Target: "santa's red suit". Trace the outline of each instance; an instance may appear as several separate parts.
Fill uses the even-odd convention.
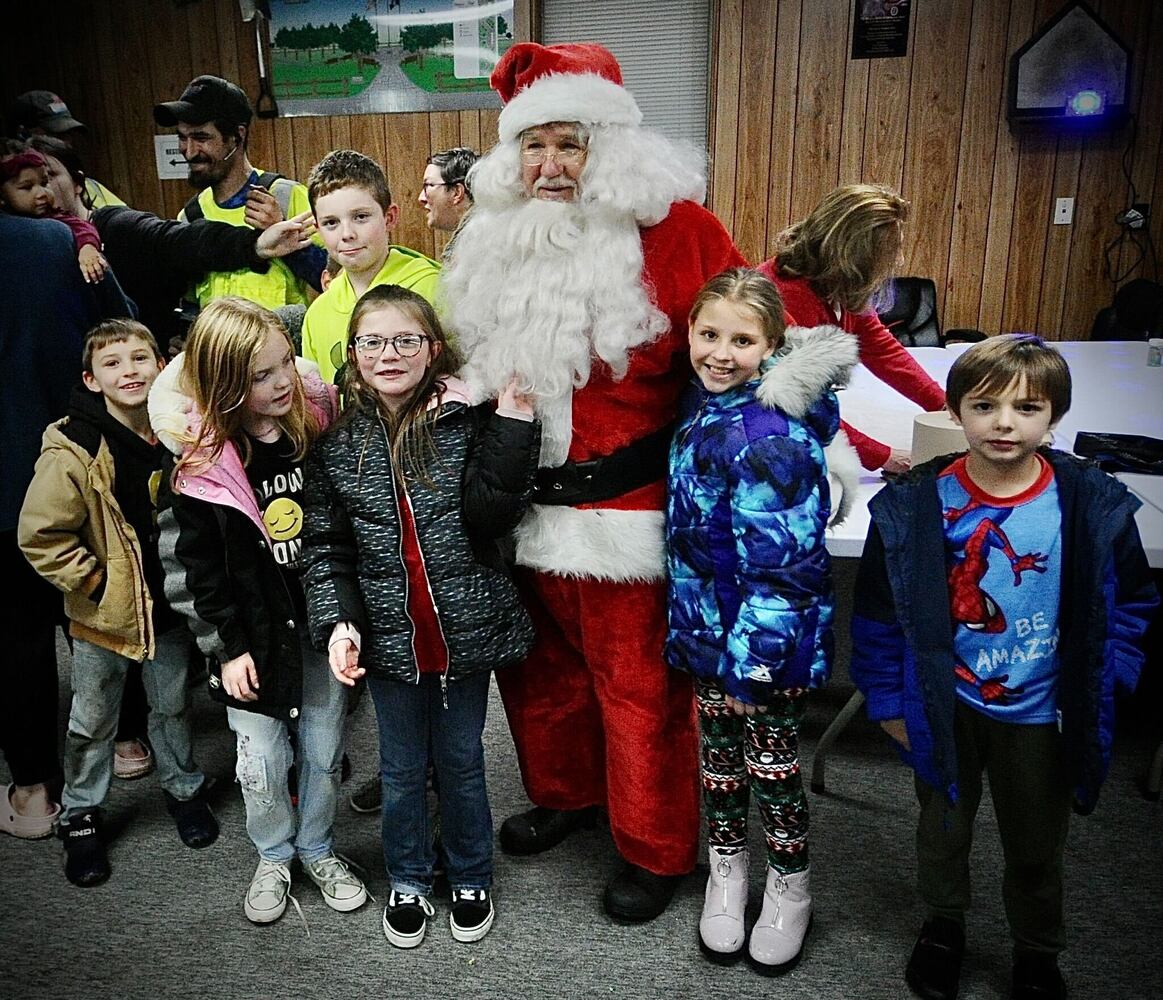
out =
[[[602,68],[580,74],[567,63],[581,47],[515,46],[498,67],[493,83],[508,103],[498,124],[502,142],[479,163],[473,181],[476,205],[466,220],[444,279],[447,319],[468,354],[470,379],[476,365],[490,369],[483,392],[494,395],[515,370],[538,396],[534,407],[544,424],[542,464],[533,506],[516,533],[516,563],[539,640],[526,662],[497,673],[527,793],[534,804],[561,811],[605,805],[616,846],[626,861],[661,876],[689,872],[695,863],[699,832],[698,737],[690,677],[668,669],[661,657],[666,631],[664,533],[666,457],[680,393],[691,376],[686,316],[701,285],[722,270],[745,262],[719,221],[699,204],[705,184],[697,162],[684,174],[681,151],[638,127],[642,118],[608,53],[597,49]],[[526,288],[531,267],[590,223],[580,214],[550,238],[502,240],[498,233],[511,215],[542,210],[512,184],[522,169],[516,142],[523,129],[560,121],[582,123],[591,137],[576,209],[626,218],[620,249],[628,252],[627,277],[578,292],[588,255],[579,252],[546,269],[542,288]],[[550,343],[581,313],[574,336],[581,338],[583,360],[561,378],[553,352],[538,372],[521,340]],[[607,298],[641,299],[640,317],[627,305],[626,344],[619,354],[614,318],[623,314]],[[556,282],[582,305],[572,309],[554,297]],[[496,262],[507,253],[517,262],[510,267]]]
[[[537,645],[524,664],[497,673],[528,796],[536,804],[563,810],[606,804],[615,843],[624,859],[658,874],[679,874],[693,869],[699,839],[698,738],[689,676],[668,669],[661,658],[666,632],[664,565],[665,445],[656,452],[653,482],[611,499],[568,506],[536,505],[518,532],[517,563],[538,570],[525,576],[538,633]],[[643,230],[644,281],[671,328],[661,338],[631,351],[626,377],[615,381],[607,367],[596,364],[587,383],[573,392],[573,430],[568,461],[578,464],[609,456],[659,433],[668,439],[680,393],[690,376],[686,319],[695,295],[709,277],[744,261],[716,217],[692,202],[679,202],[662,222]],[[552,482],[537,497],[551,498]]]

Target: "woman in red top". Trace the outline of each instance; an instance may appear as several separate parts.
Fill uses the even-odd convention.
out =
[[[903,223],[908,219],[909,203],[887,187],[869,184],[842,185],[824,197],[806,218],[783,231],[778,237],[775,256],[757,269],[775,282],[783,299],[787,326],[837,325],[858,337],[861,361],[873,374],[928,412],[944,408],[945,392],[894,337],[869,305],[874,292],[891,276],[901,252]],[[871,438],[845,423],[844,427],[864,467],[898,473],[909,469],[909,451],[893,448]]]

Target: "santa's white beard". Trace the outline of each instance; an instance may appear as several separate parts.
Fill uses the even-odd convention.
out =
[[[625,374],[630,349],[656,338],[668,328],[668,319],[654,307],[642,282],[643,255],[638,227],[631,214],[613,215],[592,204],[558,203],[520,197],[498,208],[474,207],[457,235],[451,260],[442,273],[441,296],[445,320],[469,360],[462,374],[480,398],[495,397],[515,374],[535,399],[535,410],[542,422],[541,466],[557,466],[566,460],[572,434],[572,391],[588,382],[594,358],[608,366],[616,379]]]

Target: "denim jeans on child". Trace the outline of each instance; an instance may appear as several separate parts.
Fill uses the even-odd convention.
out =
[[[332,853],[333,831],[340,786],[344,720],[346,711],[346,689],[334,678],[326,656],[313,650],[305,633],[300,635],[303,669],[301,705],[297,722],[298,817],[292,804],[287,778],[292,759],[288,722],[258,713],[227,707],[228,723],[237,736],[237,775],[245,802],[247,832],[262,858],[287,864],[296,854],[306,864]]]
[[[378,720],[383,798],[382,835],[385,863],[392,890],[426,896],[432,893],[434,856],[426,795],[426,771],[430,752],[438,780],[441,830],[450,888],[490,888],[493,864],[493,831],[485,778],[482,736],[488,703],[490,674],[486,671],[447,684],[447,707],[444,705],[440,674],[423,674],[418,684],[367,677]]]
[[[64,753],[65,788],[62,795],[63,821],[102,805],[107,796],[113,775],[113,746],[127,670],[132,660],[82,639],[74,639],[72,663],[73,696]],[[187,685],[190,647],[188,631],[181,626],[157,637],[154,659],[143,663],[143,678],[150,707],[148,730],[162,788],[179,800],[190,800],[200,789],[205,778],[193,761]]]

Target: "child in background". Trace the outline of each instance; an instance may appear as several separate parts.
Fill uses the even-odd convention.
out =
[[[78,262],[85,280],[91,283],[99,282],[109,266],[100,251],[101,241],[96,229],[88,222],[64,213],[57,204],[49,180],[46,162],[42,154],[18,140],[0,139],[0,208],[13,214],[31,218],[51,218],[66,224],[72,233],[78,252]]]
[[[343,269],[333,276],[322,295],[309,306],[303,325],[302,355],[317,364],[325,381],[335,381],[344,363],[349,322],[357,300],[371,287],[390,283],[414,291],[432,304],[441,265],[414,250],[392,244],[391,231],[399,218],[399,207],[393,203],[386,175],[374,160],[353,150],[330,151],[311,171],[306,185],[320,236],[329,253],[328,272],[334,259]]]
[[[482,736],[492,670],[522,659],[532,645],[533,628],[513,585],[490,552],[492,540],[513,529],[527,508],[537,464],[539,430],[529,401],[511,383],[494,413],[488,404],[469,408],[464,385],[451,375],[461,364],[426,299],[396,285],[381,285],[363,295],[351,316],[346,351],[351,402],[340,424],[319,441],[308,458],[303,564],[312,633],[319,648],[327,648],[334,677],[350,686],[366,674],[379,722],[383,848],[391,889],[383,917],[384,936],[396,947],[413,948],[423,941],[432,907],[434,853],[425,794],[429,755],[437,773],[444,850],[451,893],[450,927],[455,940],[468,943],[485,937],[493,923],[492,878],[493,832],[485,782]]]
[[[667,523],[669,597],[668,664],[694,674],[701,733],[701,767],[708,827],[710,871],[699,928],[700,946],[710,960],[724,964],[742,957],[748,887],[747,817],[751,792],[756,798],[767,843],[767,872],[762,911],[747,943],[751,965],[765,976],[788,971],[798,961],[811,916],[807,803],[800,774],[798,735],[808,689],[824,685],[831,667],[833,595],[825,530],[833,509],[826,458],[848,447],[839,431],[839,411],[832,384],[845,381],[857,358],[857,341],[840,330],[784,329],[783,306],[775,286],[757,272],[737,267],[712,278],[695,299],[689,318],[690,358],[696,377],[683,401],[670,454]],[[846,459],[854,474],[855,455]]]
[[[1089,463],[1039,445],[1070,406],[1071,378],[1062,356],[1032,334],[993,337],[965,351],[952,366],[947,381],[948,410],[969,439],[969,454],[935,459],[882,490],[870,503],[872,522],[856,581],[851,676],[867,698],[868,713],[896,742],[902,758],[914,768],[920,809],[917,837],[919,889],[929,913],[906,967],[906,981],[916,994],[938,1000],[957,996],[970,897],[969,860],[973,828],[986,770],[1004,851],[1003,898],[1013,940],[1013,999],[1062,998],[1067,991],[1056,960],[1064,945],[1063,857],[1071,807],[1084,814],[1093,810],[1110,762],[1116,685],[1133,690],[1144,658],[1138,648],[1157,598],[1133,517],[1140,503],[1122,484]]]
[[[332,910],[354,911],[368,899],[364,885],[333,850],[333,830],[340,780],[346,690],[332,677],[325,658],[311,649],[306,626],[306,607],[298,572],[303,495],[303,460],[313,440],[334,416],[334,389],[323,384],[309,363],[300,374],[288,335],[271,311],[246,300],[226,296],[209,303],[194,324],[186,351],[172,362],[150,397],[153,427],[178,458],[164,482],[159,506],[167,596],[188,618],[201,650],[211,659],[210,694],[226,703],[228,723],[237,736],[237,774],[246,808],[247,830],[261,857],[244,899],[244,913],[254,924],[270,923],[283,915],[290,895],[290,863],[296,855]],[[293,807],[286,777],[293,758],[289,736],[292,726],[297,730],[298,813]]]
[[[218,825],[205,800],[205,778],[193,761],[187,690],[189,642],[181,618],[165,603],[157,540],[156,498],[165,452],[150,428],[147,406],[148,393],[164,363],[152,334],[138,322],[123,319],[104,321],[88,333],[83,350],[83,386],[74,393],[68,416],[45,430],[43,450],[21,512],[18,534],[22,550],[35,570],[63,592],[73,640],[72,680],[73,696],[64,756],[65,781],[59,832],[66,849],[66,877],[77,886],[91,886],[107,880],[110,872],[99,816],[114,773],[114,738],[127,672],[132,664],[145,661],[142,675],[150,708],[149,729],[165,800],[184,843],[193,849],[208,846],[218,837]]]

